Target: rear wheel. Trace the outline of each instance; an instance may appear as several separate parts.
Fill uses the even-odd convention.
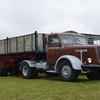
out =
[[[71,63],[68,61],[63,61],[60,65],[58,69],[58,73],[61,80],[63,81],[72,82],[76,81],[78,76],[79,72],[73,69]]]
[[[21,69],[22,67],[21,72],[21,73],[24,79],[25,78],[26,79],[37,78],[38,72],[36,68],[32,68],[28,65],[29,64],[25,62],[20,66],[22,66]]]

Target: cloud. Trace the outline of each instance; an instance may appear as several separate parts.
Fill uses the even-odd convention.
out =
[[[99,4],[100,6],[100,1],[98,0],[85,0],[87,1],[81,0],[0,0],[0,38],[3,38],[16,36],[25,34],[32,33],[35,31],[42,32],[48,32],[46,33],[55,32],[61,32],[69,30],[74,30],[79,32],[92,33],[100,33],[100,28],[99,30],[100,22],[99,24],[100,13],[100,9]]]

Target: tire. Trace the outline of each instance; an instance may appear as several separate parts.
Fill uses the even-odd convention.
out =
[[[56,73],[52,73],[46,72],[46,76],[49,77],[58,77],[58,74]]]
[[[86,75],[89,80],[100,80],[100,72],[98,71],[93,71],[95,72],[87,73]]]
[[[23,78],[28,79],[37,78],[38,72],[36,68],[32,68],[27,64],[29,63],[24,62],[21,66],[22,70],[21,68],[21,74]]]
[[[58,69],[58,73],[61,80],[64,81],[69,82],[73,82],[77,80],[79,72],[73,69],[71,63],[68,61],[63,61],[60,65]]]
[[[7,69],[3,69],[3,76],[7,76],[8,72]]]
[[[8,74],[7,69],[4,69],[2,64],[0,62],[0,76],[7,76],[7,72]]]
[[[38,72],[36,68],[32,68],[32,72],[33,70],[32,75],[32,79],[36,79],[38,75]]]
[[[2,77],[4,72],[2,67],[1,66],[0,64],[0,77],[1,75]]]

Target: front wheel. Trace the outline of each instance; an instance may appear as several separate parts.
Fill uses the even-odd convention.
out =
[[[89,80],[100,80],[100,71],[94,71],[90,73],[87,73],[86,75]]]
[[[61,80],[64,81],[69,82],[73,82],[77,80],[79,72],[73,69],[71,63],[68,61],[63,61],[60,65],[58,69],[58,73]]]
[[[32,68],[28,65],[29,64],[25,62],[20,66],[22,66],[21,69],[22,67],[21,72],[23,78],[28,79],[37,78],[38,72],[36,68]]]

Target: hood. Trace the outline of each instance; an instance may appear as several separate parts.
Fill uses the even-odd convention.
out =
[[[79,58],[80,60],[81,58],[81,61],[85,64],[89,64],[88,59],[91,59],[92,60],[92,64],[100,64],[100,46],[96,45],[67,45],[62,47],[66,49],[66,53],[71,54],[69,55],[73,55]]]

